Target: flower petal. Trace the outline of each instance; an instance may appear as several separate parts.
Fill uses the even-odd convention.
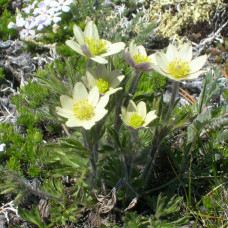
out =
[[[86,78],[85,76],[86,85],[91,88],[95,86],[97,83],[97,76],[95,72],[92,68],[87,68],[86,73]]]
[[[165,54],[161,52],[157,52],[155,55],[156,61],[158,64],[159,68],[163,71],[168,73],[168,69],[167,68],[169,64],[169,61]]]
[[[93,37],[95,40],[99,39],[99,36],[97,28],[93,21],[89,21],[86,25],[84,32],[85,37],[89,39],[90,41]]]
[[[152,69],[152,64],[148,62],[141,62],[143,63],[136,64],[135,68],[140,70],[143,71],[147,72],[152,70],[153,68]]]
[[[61,95],[60,98],[60,102],[62,107],[67,110],[73,110],[74,101],[73,100],[71,97],[65,95]]]
[[[106,59],[100,56],[97,56],[89,58],[92,59],[92,60],[101,64],[107,64],[108,62]]]
[[[113,88],[109,89],[105,94],[105,95],[109,95],[110,97],[110,95],[115,93],[116,92],[123,89],[121,88],[123,87],[119,87],[114,89]]]
[[[131,116],[133,113],[132,112],[128,112],[125,107],[121,107],[121,112],[120,116],[124,123],[128,125],[129,125]]]
[[[82,126],[82,125],[80,120],[73,117],[71,119],[70,117],[66,123],[66,126],[69,127],[78,127]]]
[[[94,116],[91,120],[95,121],[96,122],[100,120],[107,114],[108,110],[101,108],[95,108],[94,111],[95,115]]]
[[[138,53],[139,54],[142,56],[147,56],[146,50],[145,50],[144,46],[140,45],[138,47],[137,45]]]
[[[127,49],[125,51],[125,59],[128,64],[134,68],[136,66],[136,62],[135,61]]]
[[[194,73],[192,73],[188,75],[186,75],[186,78],[181,79],[184,80],[189,80],[197,78],[202,74],[206,73],[208,71],[200,70],[202,71],[198,71]]]
[[[170,74],[165,72],[160,68],[158,67],[160,66],[154,66],[153,64],[153,69],[156,71],[160,74],[169,78],[173,80],[177,80]],[[179,81],[178,79],[177,81]]]
[[[148,56],[148,58],[152,61],[150,62],[154,65],[158,65],[156,61],[155,54],[155,53]]]
[[[129,52],[131,56],[137,55],[138,53],[137,45],[136,45],[134,40],[132,40],[129,45]]]
[[[190,62],[192,58],[192,47],[191,43],[185,43],[182,47],[179,52],[179,59],[180,57],[182,61],[185,62],[185,61]]]
[[[176,47],[174,45],[170,44],[169,45],[167,49],[166,56],[167,57],[169,61],[173,61],[177,56],[178,58],[178,51]]]
[[[143,127],[144,126],[146,126],[152,121],[156,118],[157,118],[157,115],[155,113],[156,111],[155,110],[153,111],[148,112],[144,121]]]
[[[70,118],[74,115],[73,112],[73,108],[72,110],[68,110],[60,107],[56,107],[56,113],[61,116],[66,118]]]
[[[130,101],[127,107],[127,112],[137,112],[137,107],[135,103],[131,100]]]
[[[93,57],[93,55],[89,48],[87,44],[86,43],[80,46],[82,51],[85,56],[89,58]]]
[[[91,129],[95,124],[95,121],[91,120],[89,121],[82,121],[81,124],[82,127],[87,130]]]
[[[207,56],[205,55],[198,57],[190,62],[190,74],[191,72],[193,73],[198,71],[203,67],[207,60]]]
[[[107,104],[109,100],[109,96],[107,95],[103,95],[98,102],[96,106],[96,108],[104,108]]]
[[[77,82],[74,87],[73,92],[73,98],[74,102],[76,102],[80,100],[83,101],[85,99],[87,99],[88,95],[88,93],[83,83],[81,82]]]
[[[117,42],[119,43],[115,43],[113,44],[107,45],[106,53],[102,54],[102,56],[108,56],[118,53],[124,49],[125,45],[125,43],[121,42]]]
[[[146,114],[147,110],[146,112],[146,106],[145,102],[141,101],[140,101],[137,106],[137,114],[141,116],[143,120],[146,118]]]
[[[81,55],[85,56],[85,55],[82,51],[80,45],[76,42],[72,40],[67,40],[66,43],[69,47]]]
[[[81,45],[85,43],[84,35],[81,29],[76,25],[74,25],[73,28],[74,35],[76,39],[80,46]]]
[[[120,76],[113,78],[115,77],[111,78],[110,87],[114,88],[117,87],[124,78],[125,76],[124,75],[120,75]]]
[[[108,80],[107,79],[109,74],[105,66],[103,65],[98,65],[97,69],[96,67],[96,73],[97,79],[100,78]]]
[[[99,91],[97,86],[94,86],[89,92],[88,96],[88,100],[89,104],[91,104],[94,108],[97,104],[99,99]]]

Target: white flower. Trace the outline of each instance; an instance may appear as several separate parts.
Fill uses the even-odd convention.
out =
[[[85,82],[88,88],[93,88],[91,87],[97,86],[99,90],[99,92],[106,95],[110,95],[122,89],[121,87],[116,88],[124,78],[125,77],[124,75],[120,75],[119,70],[115,70],[111,72],[108,72],[108,71],[104,65],[98,65],[95,72],[93,69],[89,68],[87,68],[86,75],[87,76],[82,78]]]
[[[1,144],[0,145],[0,152],[4,151],[4,149],[6,145],[7,144],[3,143]]]
[[[70,7],[69,6],[72,2],[72,0],[65,0],[67,1],[63,0],[59,0],[57,1],[51,1],[50,3],[50,7],[56,8],[54,9],[57,11],[69,12],[70,11]]]
[[[20,27],[23,27],[24,26],[26,22],[22,16],[21,13],[20,14],[17,10],[16,23],[11,22],[8,24],[8,28],[11,29],[12,28],[16,29]]]
[[[20,31],[20,35],[23,37],[27,37],[28,35],[35,36],[35,30],[32,30],[33,26],[34,28],[34,23],[29,23],[28,21],[25,25],[25,29],[23,29]]]
[[[48,4],[43,1],[38,4],[38,8],[35,8],[33,12],[33,15],[36,15],[34,16],[47,12],[48,8]]]
[[[45,22],[44,21],[45,26],[47,26],[51,24],[52,22],[57,23],[60,21],[61,21],[61,17],[58,17],[63,13],[60,12],[56,13],[53,11],[51,11],[48,16]]]
[[[165,54],[161,52],[157,52],[155,55],[156,63],[158,65],[154,65],[153,68],[161,74],[165,76],[174,80],[179,81],[189,79],[194,79],[200,76],[201,74],[207,72],[203,70],[199,70],[204,66],[205,62],[206,64],[207,56],[205,55],[195,58],[196,59],[192,60],[192,47],[191,43],[185,43],[179,51],[177,49],[174,45],[171,44],[168,46],[166,54]]]
[[[129,45],[129,49],[128,47],[125,51],[125,58],[128,64],[132,67],[139,70],[144,71],[151,71],[152,69],[152,65],[154,62],[154,54],[147,56],[146,50],[145,49],[142,45],[138,46],[135,44],[134,40],[132,40]]]
[[[35,6],[38,2],[39,1],[35,1],[31,4],[33,5],[28,5],[27,7],[22,9],[22,11],[23,11],[27,14],[29,14],[31,11],[32,10],[36,7]]]
[[[93,87],[88,93],[85,87],[82,82],[77,82],[74,87],[73,94],[72,98],[68,96],[62,95],[60,98],[60,102],[62,107],[56,107],[57,114],[68,119],[65,126],[72,127],[82,127],[88,130],[95,125],[95,123],[102,119],[106,114],[109,111],[105,109],[109,99],[109,96],[105,95],[101,97],[99,95],[98,87]]]
[[[112,43],[106,40],[100,39],[99,36],[97,28],[93,21],[89,21],[86,25],[86,26],[83,34],[82,30],[76,25],[75,24],[73,28],[74,32],[74,36],[76,37],[77,42],[76,42],[72,40],[68,40],[67,39],[66,44],[75,51],[82,55],[87,57],[101,64],[105,64],[109,62],[104,58],[104,57],[112,55],[117,53],[124,49],[125,45],[123,42],[120,42],[112,44]]]
[[[126,110],[125,106],[121,108],[122,113],[120,116],[123,121],[129,128],[134,130],[146,128],[149,123],[157,117],[155,113],[157,111],[151,111],[147,113],[146,106],[145,102],[141,101],[139,102],[137,106],[136,105],[131,99],[128,105]]]
[[[7,28],[12,29],[12,28],[16,29],[17,28],[15,23],[11,22],[10,22],[7,27]]]

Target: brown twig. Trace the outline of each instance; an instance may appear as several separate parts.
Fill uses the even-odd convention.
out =
[[[179,92],[180,95],[182,96],[192,104],[194,104],[196,101],[187,91],[181,88],[179,88],[183,93]],[[186,94],[183,94],[184,92]]]
[[[68,130],[66,126],[64,125],[66,124],[61,124],[63,128],[63,129],[68,137],[72,136],[71,135]]]

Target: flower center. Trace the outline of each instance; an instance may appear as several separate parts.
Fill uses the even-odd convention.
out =
[[[100,78],[99,78],[96,85],[98,88],[100,93],[105,93],[109,88],[109,83],[107,81]]]
[[[91,119],[94,115],[94,113],[93,106],[88,103],[88,99],[86,99],[83,101],[80,100],[74,104],[74,106],[73,111],[75,116],[80,120],[87,120]]]
[[[178,59],[176,58],[175,60],[170,62],[168,66],[168,70],[170,74],[174,76],[176,78],[180,78],[188,74],[190,70],[190,67],[188,62],[184,62],[180,59]]]
[[[88,38],[85,38],[86,43],[88,44],[89,48],[93,55],[99,55],[106,52],[106,46],[107,42],[100,39],[97,39],[97,40],[94,38],[93,38],[89,40]]]
[[[140,127],[142,125],[143,121],[142,117],[136,113],[134,113],[130,118],[130,126],[132,126],[134,128]]]
[[[136,64],[138,64],[144,62],[151,62],[150,58],[146,57],[148,56],[143,56],[140,54],[136,54],[138,55],[134,55],[133,58],[135,60]]]

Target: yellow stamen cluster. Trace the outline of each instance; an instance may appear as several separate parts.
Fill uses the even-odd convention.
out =
[[[74,106],[73,111],[75,116],[80,120],[87,120],[91,119],[94,115],[94,113],[93,106],[88,103],[88,99],[86,99],[83,101],[80,100],[74,104]]]
[[[130,123],[128,124],[134,128],[136,128],[142,126],[143,120],[141,116],[136,113],[134,113],[130,118]]]
[[[168,66],[168,70],[170,74],[176,78],[180,78],[188,74],[190,70],[190,67],[188,62],[182,62],[182,60],[176,58],[175,60],[170,62]]]
[[[145,62],[150,62],[151,61],[147,56],[143,56],[140,54],[136,54],[138,55],[134,55],[133,58],[135,60],[136,64],[142,63]]]
[[[93,55],[99,55],[106,52],[106,46],[107,42],[100,39],[97,39],[93,38],[89,40],[88,38],[85,38],[86,43],[88,44],[89,48]]]
[[[103,79],[99,78],[96,85],[98,88],[100,93],[104,93],[109,89],[109,85],[108,81],[107,81]]]

